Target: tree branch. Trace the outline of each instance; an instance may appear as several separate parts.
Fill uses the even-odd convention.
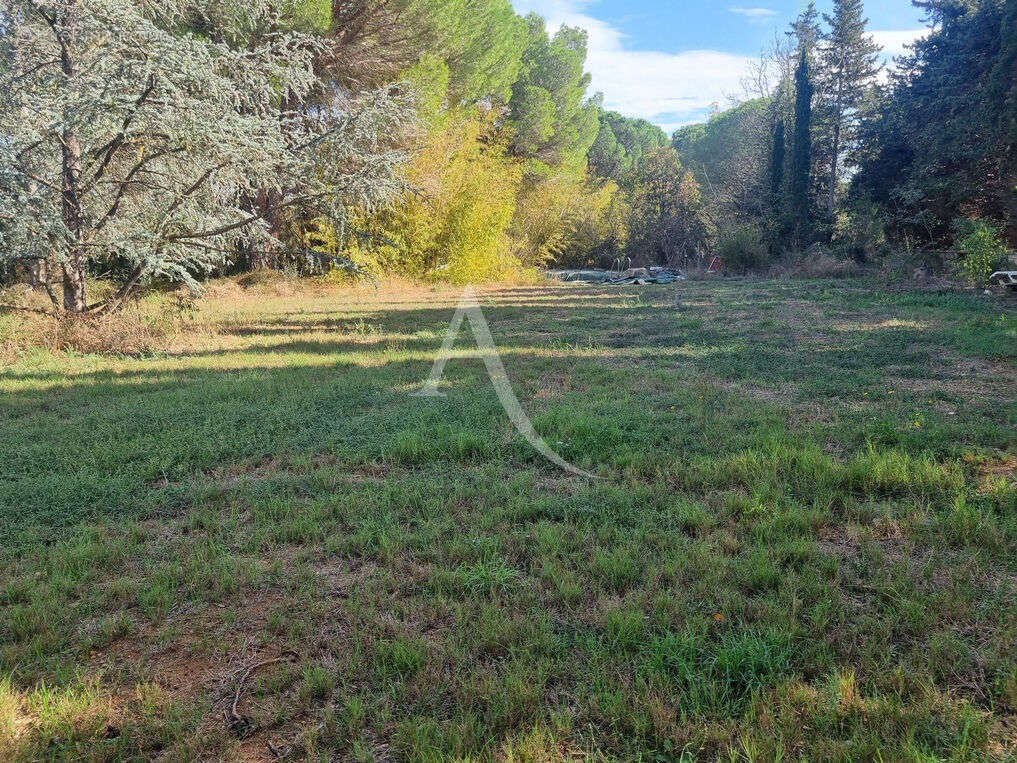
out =
[[[125,142],[127,135],[127,131],[143,105],[154,90],[156,85],[156,79],[154,75],[150,75],[146,88],[136,100],[132,109],[123,119],[120,131],[106,144],[93,152],[94,156],[98,157],[105,154],[91,181],[84,185],[81,194],[85,195],[99,182],[104,175],[115,153]],[[86,168],[84,172],[89,172],[91,168]]]
[[[49,317],[56,317],[56,313],[39,308],[35,308],[22,306],[12,305],[5,303],[0,303],[0,312],[25,312],[33,314],[38,314],[45,315]]]
[[[92,229],[96,232],[100,231],[117,213],[127,189],[132,183],[135,177],[148,163],[164,156],[183,151],[183,149],[167,149],[147,156],[137,163],[119,183],[116,195],[112,204],[105,214],[98,221]]]

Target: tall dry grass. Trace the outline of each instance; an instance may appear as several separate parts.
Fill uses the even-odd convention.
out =
[[[9,363],[28,352],[41,349],[56,353],[74,352],[78,353],[136,357],[150,355],[165,347],[168,339],[178,331],[185,320],[186,302],[173,296],[158,295],[155,299],[131,304],[121,310],[101,315],[50,315],[39,312],[0,310],[0,362]],[[21,294],[16,306],[38,309],[45,307],[37,294]]]

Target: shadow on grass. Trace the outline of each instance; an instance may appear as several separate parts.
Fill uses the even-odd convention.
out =
[[[209,469],[290,454],[329,454],[341,463],[488,461],[505,468],[536,460],[508,425],[480,360],[453,360],[446,374],[451,394],[447,401],[421,401],[407,395],[425,379],[453,310],[449,307],[375,310],[379,327],[353,339],[284,341],[131,361],[124,371],[0,371],[0,384],[8,389],[0,403],[0,514],[10,528],[32,524],[57,527],[100,515],[136,515],[175,507],[189,500],[186,491],[156,486],[198,481]],[[779,326],[761,340],[751,324],[705,322],[660,304],[588,305],[554,288],[501,291],[501,298],[547,296],[551,302],[540,309],[487,304],[484,309],[520,399],[544,436],[565,457],[592,468],[650,473],[656,465],[695,453],[732,453],[787,433],[791,400],[770,402],[718,387],[718,382],[749,380],[777,389],[798,383],[813,395],[858,397],[862,388],[883,382],[907,363],[916,372],[935,365],[932,349],[916,345],[930,336],[913,331],[867,332],[835,347],[803,345],[787,332],[800,326]],[[331,319],[292,320],[328,312],[288,313],[232,330],[251,336],[285,336],[355,325],[344,312]],[[295,357],[286,365],[253,365],[244,356]],[[457,346],[472,349],[472,337],[464,330]],[[754,297],[728,289],[729,303]],[[624,293],[628,297],[669,295],[669,291]],[[775,304],[774,293],[755,296],[755,303]],[[308,365],[306,356],[320,356],[321,364]],[[921,447],[914,437],[896,444]],[[188,367],[198,361],[223,367]],[[389,334],[414,337],[390,341]]]

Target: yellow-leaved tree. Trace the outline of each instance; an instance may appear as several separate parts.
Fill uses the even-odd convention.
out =
[[[370,218],[360,220],[361,230],[352,239],[347,251],[352,260],[368,264],[375,271],[398,272],[418,278],[447,280],[456,283],[492,281],[517,276],[522,264],[513,251],[508,234],[523,176],[517,162],[509,157],[496,125],[498,112],[479,106],[448,109],[444,102],[449,75],[447,65],[437,58],[426,57],[405,76],[416,87],[423,130],[415,156],[404,168],[405,176],[413,189],[398,205]]]
[[[559,265],[609,264],[625,250],[630,209],[623,192],[613,180],[604,182],[571,173],[561,172],[528,184],[521,193],[511,229],[512,238],[518,258],[525,264],[539,267],[552,262]]]

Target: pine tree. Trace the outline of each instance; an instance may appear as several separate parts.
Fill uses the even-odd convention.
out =
[[[804,50],[811,55],[817,46],[821,33],[818,21],[819,15],[814,2],[810,2],[804,11],[790,24],[790,30],[786,33],[795,47],[800,50]]]
[[[587,32],[563,25],[552,38],[547,34],[544,19],[534,13],[525,17],[528,29],[528,43],[523,53],[520,76],[513,86],[510,102],[510,122],[515,133],[512,143],[513,154],[526,159],[535,159],[551,167],[570,167],[579,172],[586,171],[586,155],[599,133],[599,105],[586,96],[591,76],[584,72],[587,50]]]
[[[833,15],[823,14],[830,31],[822,35],[819,47],[818,79],[824,128],[828,131],[825,144],[829,152],[829,176],[827,180],[828,207],[832,215],[835,210],[839,175],[842,168],[841,157],[854,140],[858,121],[859,110],[867,94],[871,91],[881,67],[878,61],[881,49],[866,32],[867,19],[863,18],[863,0],[834,0]]]
[[[802,245],[809,236],[810,226],[810,212],[809,193],[812,158],[812,100],[814,92],[810,69],[809,53],[803,45],[801,50],[799,62],[795,75],[796,95],[794,132],[792,149],[790,187],[790,203],[797,244]]]

